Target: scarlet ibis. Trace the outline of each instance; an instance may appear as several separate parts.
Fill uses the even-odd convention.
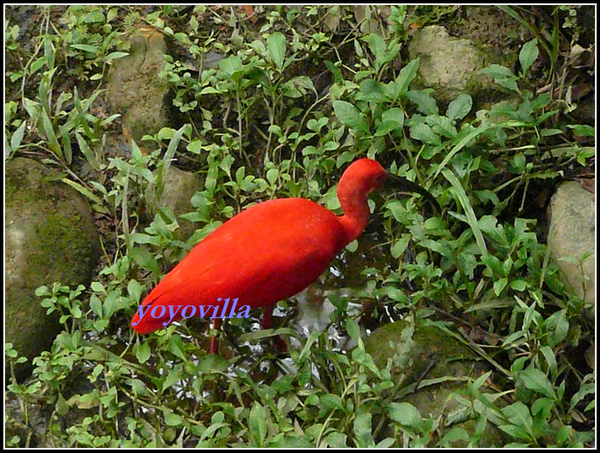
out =
[[[193,248],[189,253],[147,296],[133,318],[132,327],[139,333],[148,334],[184,317],[183,311],[188,305],[222,307],[227,300],[237,299],[237,307],[264,308],[262,328],[270,328],[273,308],[277,302],[295,295],[310,285],[327,269],[334,258],[344,247],[360,235],[366,227],[369,218],[368,195],[380,187],[389,176],[377,161],[363,157],[351,164],[342,175],[337,188],[337,195],[344,214],[339,217],[311,200],[299,198],[278,199],[259,203],[241,212],[221,225]],[[405,179],[394,176],[402,190],[421,193],[433,204],[438,204],[426,190]],[[218,352],[218,341],[215,336],[211,343],[210,353]],[[221,325],[218,313],[214,318],[216,329]],[[185,315],[190,315],[191,307]]]

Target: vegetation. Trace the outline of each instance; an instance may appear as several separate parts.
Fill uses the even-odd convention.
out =
[[[89,287],[71,288],[52,281],[37,290],[41,305],[60,314],[64,328],[51,349],[34,359],[35,373],[26,383],[11,382],[7,390],[20,401],[22,420],[8,418],[7,446],[32,446],[31,411],[35,405],[51,412],[45,445],[76,447],[244,447],[362,447],[479,446],[484,428],[491,423],[504,432],[506,446],[581,447],[594,440],[594,375],[580,357],[594,339],[594,324],[584,314],[590,307],[564,289],[545,245],[545,207],[537,195],[548,193],[565,169],[587,166],[593,157],[594,128],[573,118],[577,107],[565,90],[554,90],[568,66],[568,55],[582,31],[572,8],[553,6],[550,33],[541,33],[522,10],[501,8],[532,28],[532,36],[520,47],[515,68],[494,64],[482,71],[494,79],[509,101],[482,107],[466,93],[444,106],[435,101],[435,93],[416,84],[419,61],[406,58],[410,29],[456,15],[457,7],[393,6],[377,34],[364,25],[381,17],[380,7],[368,7],[362,20],[347,6],[285,6],[251,10],[220,6],[179,7],[166,5],[155,8],[107,6],[35,7],[38,28],[28,31],[28,46],[21,41],[19,23],[5,23],[7,61],[5,119],[6,157],[33,156],[61,172],[62,180],[86,196],[101,220],[104,252],[102,266]],[[143,296],[199,240],[246,205],[275,197],[307,197],[338,211],[334,185],[346,164],[363,155],[378,159],[387,169],[426,186],[442,205],[442,215],[425,215],[417,198],[375,198],[382,259],[362,271],[365,287],[347,296],[333,295],[332,325],[357,345],[347,352],[334,346],[326,330],[304,338],[290,328],[253,332],[255,318],[234,320],[226,329],[236,345],[226,356],[207,356],[208,323],[191,320],[144,338],[136,335],[127,325]],[[419,325],[440,325],[478,352],[491,371],[472,379],[462,400],[477,427],[473,435],[451,425],[453,421],[420,413],[415,407],[396,398],[400,390],[396,362],[377,367],[363,345],[365,318],[380,326],[391,311]],[[178,52],[200,61],[213,51],[224,55],[216,67],[197,71],[170,55],[160,76],[172,86],[172,105],[181,123],[144,137],[148,152],[132,141],[130,156],[120,157],[107,144],[107,136],[113,133],[119,116],[102,108],[106,75],[112,62],[128,54],[127,28],[144,25],[158,29]],[[204,188],[192,197],[193,211],[181,217],[202,225],[187,242],[177,236],[178,220],[169,209],[151,205],[163,189],[162,176],[175,157],[205,178]],[[251,346],[281,332],[298,337],[302,346],[290,350],[289,359]],[[5,351],[9,368],[25,360],[8,344]],[[364,300],[377,302],[367,316],[359,307]],[[293,300],[284,303],[288,322],[294,312]],[[536,83],[552,85],[542,91]]]

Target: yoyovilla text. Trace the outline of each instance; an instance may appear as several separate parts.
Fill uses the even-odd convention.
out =
[[[226,298],[222,306],[220,305],[166,305],[147,306],[139,305],[139,321],[132,325],[137,325],[150,311],[150,316],[155,319],[162,319],[168,313],[170,317],[168,321],[164,322],[163,325],[166,326],[179,314],[182,318],[186,319],[196,315],[198,308],[198,315],[203,318],[208,316],[212,319],[217,318],[248,318],[250,313],[250,306],[246,305],[240,307],[239,311],[236,313],[238,298],[232,300],[233,304],[229,310],[229,314],[226,316],[230,300],[230,298]],[[217,302],[223,300],[218,297]],[[218,313],[220,308],[220,314]]]

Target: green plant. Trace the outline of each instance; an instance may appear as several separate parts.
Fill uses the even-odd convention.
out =
[[[555,22],[550,38],[540,34],[521,48],[518,71],[496,65],[484,70],[512,100],[486,107],[466,93],[442,107],[432,90],[414,86],[420,61],[404,59],[398,70],[396,55],[404,56],[409,26],[449,16],[456,9],[391,6],[386,27],[382,7],[370,7],[362,20],[351,7],[301,6],[255,7],[256,26],[234,7],[198,6],[184,11],[168,4],[150,9],[94,6],[71,6],[58,12],[40,7],[40,33],[27,52],[21,44],[18,24],[5,27],[7,50],[6,158],[35,151],[67,173],[59,176],[86,196],[103,221],[103,264],[89,287],[71,288],[51,281],[37,291],[44,308],[60,313],[64,328],[50,349],[34,359],[34,375],[24,384],[13,379],[7,390],[19,408],[18,416],[7,414],[8,446],[35,446],[36,434],[30,427],[36,406],[48,410],[46,437],[56,447],[431,447],[481,446],[485,428],[492,424],[504,434],[504,446],[583,447],[593,442],[594,375],[574,359],[594,338],[593,324],[585,317],[585,302],[567,293],[544,243],[544,217],[531,201],[545,182],[555,180],[566,165],[588,166],[595,151],[586,143],[596,135],[593,127],[570,117],[577,105],[535,85],[539,65],[554,75],[562,59]],[[423,185],[441,202],[442,214],[430,215],[419,198],[374,199],[372,229],[377,231],[376,260],[361,260],[360,288],[332,292],[326,297],[334,306],[328,328],[356,345],[343,351],[326,330],[301,335],[287,323],[296,309],[294,299],[283,304],[283,326],[269,331],[255,331],[256,313],[225,328],[226,357],[206,355],[207,343],[213,334],[206,321],[192,320],[145,337],[133,335],[128,323],[147,291],[203,237],[247,205],[276,197],[308,197],[340,213],[334,187],[342,166],[363,155],[377,158],[393,172]],[[96,111],[107,66],[127,48],[124,27],[142,22],[161,31],[194,58],[202,59],[217,51],[222,59],[213,67],[192,68],[175,56],[167,57],[162,76],[171,84],[182,123],[145,137],[147,153],[133,142],[128,156],[117,156],[107,144],[108,128],[116,118]],[[405,363],[395,356],[378,367],[364,346],[365,329],[402,316],[411,326],[407,339],[419,325],[434,325],[475,352],[488,371],[473,378],[459,377],[465,385],[451,395],[457,406],[450,416],[431,416],[403,399],[412,392],[460,379],[453,375],[405,383]],[[204,177],[204,187],[192,196],[193,211],[181,216],[200,225],[185,243],[176,236],[179,218],[161,204],[165,177],[175,158]],[[288,359],[281,360],[262,341],[281,332],[294,340]],[[9,370],[25,360],[8,344],[5,351]],[[348,258],[361,253],[356,241],[334,265],[344,270]],[[68,84],[66,74],[97,82],[99,86]],[[380,22],[382,34],[362,32],[371,20]],[[76,166],[85,161],[95,172],[83,177]],[[550,68],[539,60],[540,49],[551,56]],[[469,432],[457,423],[470,420],[476,428]],[[525,9],[509,8],[523,19]]]

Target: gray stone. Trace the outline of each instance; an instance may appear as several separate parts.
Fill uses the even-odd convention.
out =
[[[467,93],[474,97],[484,90],[491,88],[491,81],[486,77],[477,73],[486,66],[484,54],[475,47],[469,40],[463,39],[451,38],[444,27],[434,25],[425,27],[415,32],[409,44],[410,59],[420,58],[419,71],[419,80],[425,88],[434,88],[436,96],[445,102],[450,102],[460,94]]]
[[[203,180],[196,174],[179,169],[171,165],[166,173],[163,192],[158,206],[166,206],[170,208],[178,219],[179,229],[177,235],[180,239],[186,241],[194,232],[199,225],[198,224],[179,217],[183,214],[194,211],[190,201],[195,192],[201,190],[203,186]]]
[[[578,182],[570,181],[560,185],[552,198],[550,206],[550,230],[548,240],[548,246],[553,257],[560,267],[565,285],[578,297],[582,299],[595,308],[595,208],[594,195],[586,190]]]
[[[49,180],[54,174],[44,166],[30,159],[16,158],[6,162],[6,212],[5,243],[6,263],[5,274],[6,342],[10,342],[20,355],[28,358],[28,362],[17,370],[18,377],[23,378],[31,369],[31,360],[50,347],[55,337],[62,330],[56,316],[48,316],[35,292],[36,288],[43,285],[50,287],[57,281],[72,287],[89,284],[93,270],[97,263],[99,249],[98,236],[88,204],[80,194],[62,182]]]
[[[454,395],[469,391],[465,382],[468,377],[474,380],[487,370],[487,364],[481,360],[475,352],[437,327],[429,326],[414,328],[413,324],[406,321],[397,321],[378,328],[365,340],[366,351],[370,353],[378,367],[385,367],[388,359],[393,359],[395,377],[404,387],[433,379],[440,381],[406,393],[398,402],[406,402],[416,407],[423,417],[430,417],[444,421],[446,430],[453,428],[462,428],[472,437],[476,431],[476,420],[472,418],[471,409]],[[504,442],[502,432],[489,422],[479,442],[480,447],[502,446]],[[452,443],[452,447],[464,447],[466,442],[459,441]],[[485,384],[479,390],[485,392]],[[394,436],[391,430],[387,435]]]
[[[122,114],[122,123],[124,135],[128,139],[132,138],[139,144],[143,136],[147,134],[151,135],[168,125],[168,108],[166,98],[168,91],[168,82],[164,79],[160,78],[159,73],[165,69],[164,55],[168,51],[162,34],[152,29],[142,29],[133,33],[130,38],[131,44],[130,55],[115,61],[108,74],[107,99],[112,108]]]

